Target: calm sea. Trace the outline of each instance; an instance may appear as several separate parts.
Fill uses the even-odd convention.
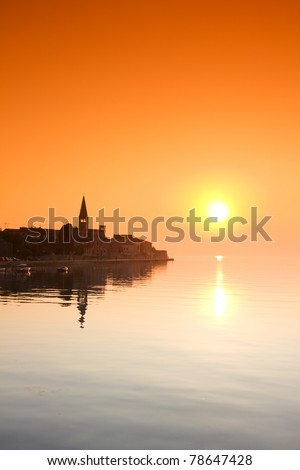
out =
[[[0,276],[0,374],[0,449],[299,449],[300,435],[300,258],[229,258],[200,257],[196,258],[179,258],[172,262],[154,265],[138,263],[94,266],[90,265],[71,269],[69,274],[56,273],[54,268],[44,272],[33,272],[30,277],[8,274]]]

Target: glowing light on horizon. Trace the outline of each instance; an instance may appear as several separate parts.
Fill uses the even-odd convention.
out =
[[[222,261],[223,257],[223,255],[218,255],[214,257],[218,260],[216,261],[220,261],[218,262]]]

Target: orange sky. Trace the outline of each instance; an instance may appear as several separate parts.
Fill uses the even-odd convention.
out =
[[[300,216],[298,211],[300,166],[299,121],[300,98],[299,89],[300,4],[296,1],[142,1],[28,1],[1,2],[1,70],[1,176],[0,227],[19,227],[35,214],[46,216],[49,205],[68,218],[76,215],[84,192],[90,215],[97,215],[98,208],[105,207],[109,215],[118,206],[124,216],[142,215],[150,220],[157,215],[186,215],[193,206],[205,217],[205,205],[212,199],[221,199],[228,203],[233,215],[247,216],[251,205],[257,205],[262,215],[273,215],[270,231],[275,243],[257,243],[254,249],[261,253],[268,249],[283,253],[297,251]],[[200,251],[198,245],[187,243],[169,248],[171,253]],[[232,247],[239,252],[245,247]]]

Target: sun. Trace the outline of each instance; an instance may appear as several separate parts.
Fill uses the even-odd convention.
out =
[[[208,209],[209,215],[209,216],[218,218],[218,222],[222,221],[226,219],[229,213],[229,209],[228,206],[223,202],[221,202],[217,201],[219,202],[214,202],[210,204]]]

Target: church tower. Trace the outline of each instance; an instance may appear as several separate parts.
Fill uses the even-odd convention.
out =
[[[79,234],[81,238],[84,238],[88,236],[88,216],[86,206],[85,197],[83,196],[81,207],[79,215]]]

